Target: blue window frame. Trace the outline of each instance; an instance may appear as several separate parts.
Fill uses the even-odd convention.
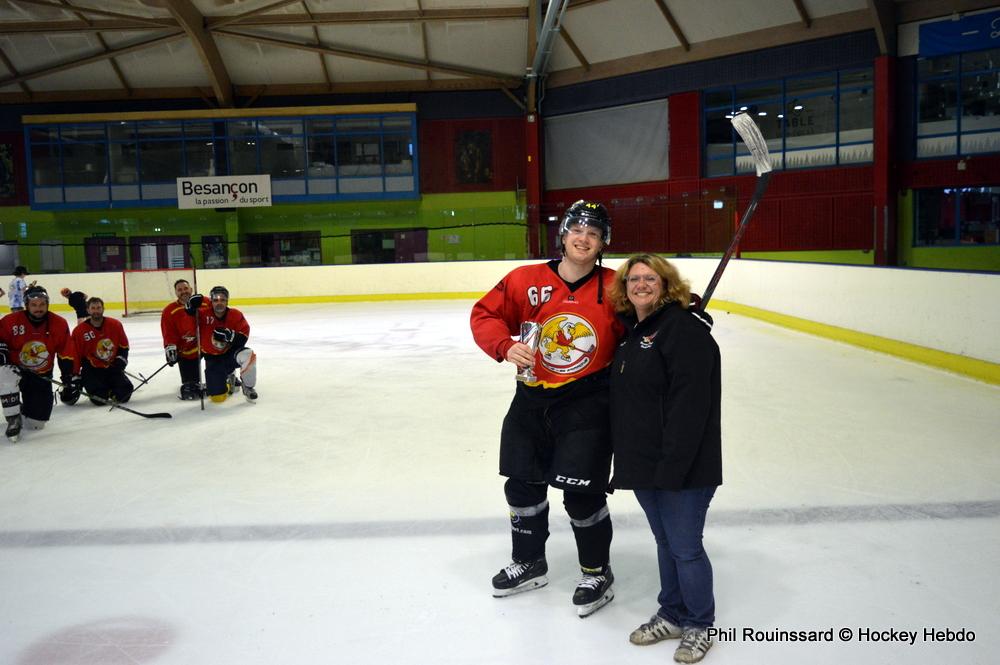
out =
[[[753,117],[766,141],[776,169],[816,168],[872,162],[873,158],[873,72],[871,67],[814,74],[705,90],[703,98],[705,176],[709,177],[751,173],[755,169],[749,152],[732,129],[730,121],[735,113],[746,112]]]

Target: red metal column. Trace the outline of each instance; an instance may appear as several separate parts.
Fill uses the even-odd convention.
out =
[[[541,254],[541,244],[542,230],[540,209],[542,197],[541,126],[541,118],[536,112],[529,112],[525,118],[525,153],[527,162],[526,167],[526,218],[528,233],[528,247],[530,258],[539,258]]]

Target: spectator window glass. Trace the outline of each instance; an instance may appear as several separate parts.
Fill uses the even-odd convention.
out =
[[[74,203],[100,204],[112,200],[118,205],[167,204],[176,197],[176,178],[270,174],[276,201],[328,200],[341,197],[381,199],[412,198],[418,194],[416,159],[416,120],[413,112],[397,112],[388,114],[289,116],[219,119],[113,120],[103,123],[70,123],[27,126],[30,188],[33,208],[72,208]]]
[[[928,189],[915,190],[915,223],[914,246],[931,246],[1000,244],[1000,186]]]
[[[734,113],[745,112],[755,121],[767,143],[775,169],[809,168],[871,162],[873,158],[873,136],[874,112],[872,88],[873,69],[865,68],[823,73],[705,91],[703,98],[705,131],[705,174],[710,177],[754,172],[754,165],[748,150],[729,125]]]
[[[936,57],[918,59],[918,79],[916,87],[916,154],[918,158],[941,158],[1000,151],[1000,55],[1000,48],[981,51]]]

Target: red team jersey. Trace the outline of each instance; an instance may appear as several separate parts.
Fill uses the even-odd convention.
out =
[[[120,353],[120,349],[129,349],[129,343],[121,322],[115,319],[104,317],[101,327],[95,327],[87,320],[78,324],[74,329],[72,335],[72,339],[80,360],[86,359],[94,368],[108,368]]]
[[[176,301],[166,305],[161,314],[161,329],[164,346],[176,345],[180,358],[196,359],[198,348],[195,323],[195,318],[186,313],[185,306]]]
[[[74,365],[73,372],[78,372],[79,364],[66,320],[60,316],[49,313],[40,324],[31,323],[26,311],[17,311],[9,314],[0,319],[0,340],[7,344],[9,351],[9,362],[31,372],[42,375],[49,375],[57,365],[57,358],[72,361]]]
[[[534,321],[541,325],[540,342],[533,371],[539,381],[527,385],[555,388],[600,370],[611,364],[616,346],[624,330],[616,318],[613,306],[605,295],[602,303],[598,303],[598,276],[596,272],[573,292],[554,268],[558,264],[551,262],[516,268],[475,304],[471,316],[471,328],[476,343],[489,355],[498,361],[504,361],[507,350],[516,342],[511,336],[519,337],[521,322]],[[615,272],[608,268],[599,268],[603,273],[603,286],[611,285]]]
[[[231,344],[223,344],[213,338],[215,328],[228,328],[249,338],[250,328],[243,314],[238,310],[229,307],[222,319],[216,317],[213,310],[207,303],[203,303],[198,312],[201,341],[201,347],[203,355],[222,355],[229,351]]]

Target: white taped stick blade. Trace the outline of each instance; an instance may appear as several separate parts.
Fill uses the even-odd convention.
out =
[[[750,151],[753,158],[757,176],[770,172],[773,168],[767,145],[757,125],[747,113],[737,113],[731,121],[734,128]]]

